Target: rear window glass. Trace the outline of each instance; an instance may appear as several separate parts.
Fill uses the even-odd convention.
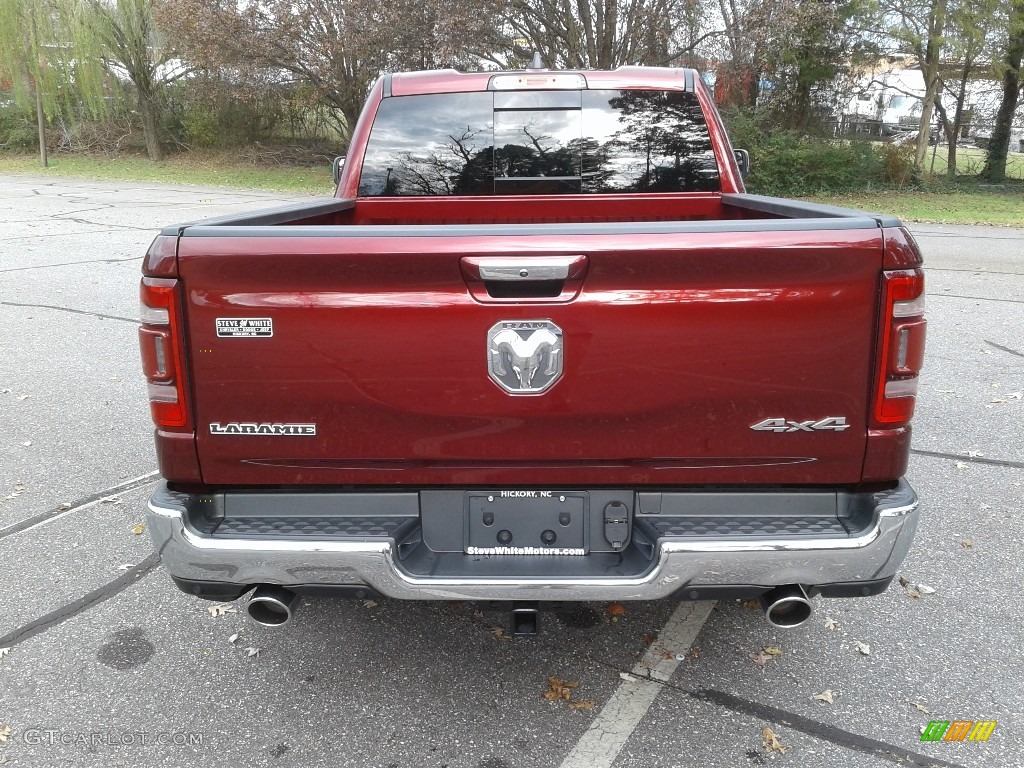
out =
[[[405,196],[715,191],[720,189],[718,170],[702,111],[694,94],[674,91],[616,90],[488,92],[392,97],[381,102],[364,157],[359,192],[360,196]]]

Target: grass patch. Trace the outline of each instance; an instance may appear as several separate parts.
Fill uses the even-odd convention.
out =
[[[154,163],[143,157],[131,156],[105,157],[59,154],[50,157],[50,168],[41,167],[37,156],[18,154],[0,153],[0,173],[21,173],[59,177],[74,177],[94,179],[226,187],[331,196],[334,192],[330,165],[322,167],[261,166],[243,162],[235,153],[210,151],[194,151],[171,156],[163,162]]]
[[[946,190],[890,190],[860,192],[803,198],[810,201],[896,215],[905,221],[957,224],[979,224],[1024,227],[1024,187],[1009,186],[1003,189],[993,190],[954,188]]]
[[[957,173],[962,176],[975,176],[981,173],[985,163],[987,152],[983,149],[972,147],[957,147]],[[947,169],[948,149],[945,145],[937,147],[929,147],[923,166],[926,172],[935,177],[944,177]],[[1008,154],[1006,172],[1007,179],[1024,180],[1024,153],[1010,151]]]

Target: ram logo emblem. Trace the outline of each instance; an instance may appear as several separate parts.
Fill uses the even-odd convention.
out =
[[[549,320],[536,321],[502,321],[491,327],[488,333],[488,371],[492,380],[509,394],[538,394],[547,390],[556,383],[561,376],[563,368],[563,339],[561,329]]]

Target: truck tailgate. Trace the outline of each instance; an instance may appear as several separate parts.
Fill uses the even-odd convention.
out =
[[[882,253],[880,228],[836,227],[816,229],[697,228],[588,235],[552,227],[379,227],[262,227],[245,237],[243,228],[186,228],[178,245],[198,453],[204,482],[211,484],[489,485],[616,486],[699,484],[857,483],[864,458]],[[495,326],[517,320],[561,330],[561,378],[540,394],[509,393],[488,373]],[[467,280],[463,259],[499,258],[528,265],[540,257],[582,257],[582,283],[555,300],[493,298]]]

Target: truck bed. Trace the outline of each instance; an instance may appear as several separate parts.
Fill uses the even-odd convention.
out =
[[[626,224],[640,222],[704,223],[723,225],[722,231],[732,231],[740,221],[755,221],[769,229],[842,229],[900,225],[898,218],[844,208],[749,194],[690,193],[683,198],[676,194],[644,194],[535,197],[406,197],[402,198],[320,199],[274,209],[207,219],[200,222],[164,228],[164,234],[176,235],[191,227],[194,235],[211,233],[194,231],[217,226],[219,236],[227,236],[232,227],[367,226],[481,224]]]

